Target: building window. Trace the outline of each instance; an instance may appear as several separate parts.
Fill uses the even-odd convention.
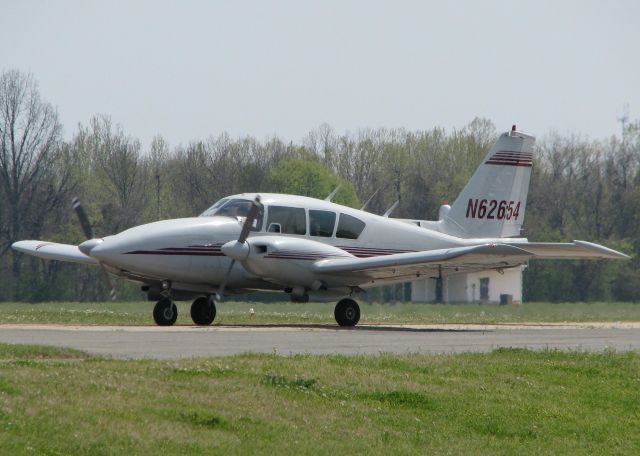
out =
[[[488,278],[481,278],[479,279],[480,285],[480,301],[484,302],[488,302],[489,300],[489,280],[491,280],[487,277]]]

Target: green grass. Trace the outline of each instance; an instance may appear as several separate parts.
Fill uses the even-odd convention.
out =
[[[522,322],[577,322],[600,321],[640,321],[640,303],[528,303],[520,305],[429,304],[416,304],[412,303],[389,305],[361,303],[361,324],[374,323],[407,323],[422,324],[445,323],[499,323]],[[121,302],[87,303],[55,302],[34,304],[26,303],[0,303],[0,324],[15,323],[38,323],[140,325],[153,324],[152,313],[154,302]],[[333,310],[335,303],[313,303],[303,304],[283,303],[229,302],[219,304],[215,324],[334,324]],[[178,302],[178,324],[191,324],[188,302]],[[255,317],[250,316],[249,308],[255,309]]]
[[[247,355],[174,361],[133,361],[93,357],[68,349],[0,345],[0,453],[13,455],[30,454],[272,454],[636,454],[640,453],[640,357],[635,353],[589,353],[503,349],[486,354],[380,356],[368,357]]]

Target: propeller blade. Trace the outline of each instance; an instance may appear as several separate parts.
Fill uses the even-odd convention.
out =
[[[108,272],[104,266],[100,263],[99,263],[104,274],[104,276],[110,290],[110,297],[112,301],[116,301],[117,297],[116,291],[112,283]]]
[[[83,231],[85,235],[88,240],[94,238],[92,228],[87,216],[82,205],[80,201],[77,197],[73,197],[72,204],[73,208],[76,213],[80,223]]]
[[[249,234],[254,222],[258,215],[260,208],[261,210],[260,197],[256,196],[248,213],[242,228],[238,241],[240,243],[244,243],[246,240]]]
[[[78,218],[83,231],[88,241],[94,238],[93,230],[88,218],[80,201],[76,196],[72,200],[72,206]],[[113,302],[117,299],[116,291],[112,283],[108,272],[104,266],[100,261],[99,264],[103,272],[105,280],[109,288],[110,292],[110,297]]]
[[[233,268],[236,260],[232,259],[224,279],[220,285],[217,295],[217,301],[221,301],[224,294],[224,290],[228,281],[228,279]]]
[[[236,244],[244,244],[257,217],[262,207],[259,194],[252,203],[251,207],[244,222],[240,235]],[[226,274],[219,287],[218,293],[216,293],[218,301],[221,301],[229,278],[236,261],[236,259],[232,258]]]

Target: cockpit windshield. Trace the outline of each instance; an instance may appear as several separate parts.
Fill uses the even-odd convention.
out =
[[[201,217],[208,216],[225,216],[235,218],[243,221],[247,216],[252,205],[252,201],[243,199],[235,199],[225,198],[220,200],[200,215]],[[252,231],[257,231],[261,230],[263,221],[264,210],[261,208],[256,219],[253,224]]]
[[[213,205],[201,214],[200,213],[200,217],[211,216],[223,205],[231,199],[229,198],[223,198],[219,200]]]

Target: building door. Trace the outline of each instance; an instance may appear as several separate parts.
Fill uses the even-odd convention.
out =
[[[480,281],[480,301],[483,302],[488,302],[489,300],[489,279],[488,277],[486,278],[480,278],[479,283]]]

